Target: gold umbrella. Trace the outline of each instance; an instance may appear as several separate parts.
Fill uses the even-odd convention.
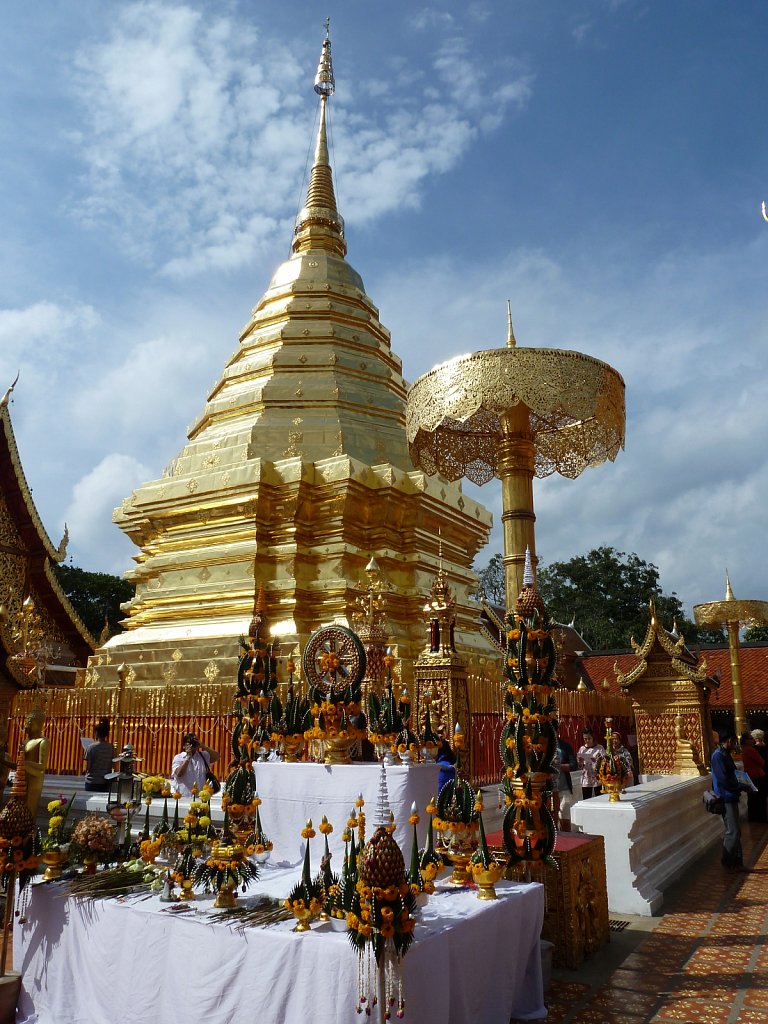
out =
[[[693,608],[695,621],[698,626],[718,628],[725,626],[728,632],[734,708],[734,716],[736,731],[739,736],[746,730],[740,669],[740,654],[739,631],[741,626],[768,625],[768,602],[756,600],[736,600],[732,590],[730,580],[726,570],[726,594],[724,600],[699,604]]]
[[[625,415],[624,383],[620,374],[604,362],[570,350],[517,347],[510,314],[507,347],[455,357],[418,378],[409,392],[406,413],[406,430],[413,464],[430,474],[439,473],[451,481],[464,477],[480,485],[497,476],[502,482],[502,514],[507,608],[511,608],[522,587],[526,547],[536,565],[532,479],[557,472],[574,480],[586,468],[613,459],[624,445]]]

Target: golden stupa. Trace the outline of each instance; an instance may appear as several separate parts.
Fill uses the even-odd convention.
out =
[[[406,386],[387,331],[358,274],[346,260],[344,225],[337,208],[327,142],[327,106],[334,89],[330,41],[326,34],[314,86],[319,98],[319,124],[305,204],[296,221],[291,256],[279,267],[241,335],[239,344],[189,433],[186,445],[160,478],[138,487],[114,513],[114,520],[140,549],[128,577],[136,586],[135,598],[126,606],[126,631],[108,641],[90,661],[87,685],[116,685],[121,662],[131,687],[210,682],[231,676],[239,636],[247,631],[258,586],[264,584],[271,629],[284,643],[280,650],[286,655],[322,624],[350,624],[366,566],[373,554],[391,585],[386,597],[388,632],[406,676],[423,645],[422,604],[438,568],[439,533],[442,537],[443,568],[456,594],[456,642],[467,654],[489,652],[475,625],[477,610],[468,599],[476,580],[469,566],[488,538],[492,516],[455,483],[413,469],[405,432]]]

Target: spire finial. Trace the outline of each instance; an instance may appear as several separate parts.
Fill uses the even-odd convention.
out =
[[[728,571],[726,568],[726,592],[725,599],[731,601],[735,600],[734,594],[732,590],[731,583],[729,577]]]
[[[337,209],[328,151],[326,119],[327,102],[335,90],[329,31],[330,19],[326,19],[326,36],[323,42],[313,88],[320,98],[320,116],[313,163],[310,175],[305,205],[298,215],[294,232],[293,253],[314,249],[324,249],[342,257],[346,255],[346,244],[344,240],[344,222]]]
[[[13,382],[0,400],[0,409],[8,407],[10,397],[14,390],[20,376],[20,370],[19,370]]]
[[[533,587],[535,581],[533,572],[531,555],[529,546],[526,546],[523,579],[523,587],[528,586]]]
[[[507,347],[512,348],[516,347],[517,342],[514,334],[511,309],[511,302],[508,298],[507,302],[508,310],[508,324]]]

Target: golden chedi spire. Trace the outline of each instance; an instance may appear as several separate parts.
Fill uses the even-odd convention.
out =
[[[344,222],[337,209],[327,141],[327,104],[335,89],[328,22],[326,22],[326,37],[323,42],[320,59],[313,89],[320,97],[320,113],[313,165],[311,170],[305,205],[297,217],[292,250],[296,253],[315,248],[325,249],[341,257],[345,257],[347,249],[344,237]]]
[[[107,641],[108,659],[95,659],[90,678],[107,684],[120,660],[129,663],[134,686],[223,678],[237,642],[254,618],[254,592],[263,580],[273,635],[285,643],[303,643],[313,630],[328,622],[351,622],[359,593],[355,583],[374,549],[383,573],[393,582],[387,629],[404,667],[421,646],[419,592],[434,573],[440,527],[445,551],[445,573],[456,595],[457,638],[466,648],[475,643],[472,560],[489,535],[491,516],[458,485],[427,477],[410,461],[405,428],[406,389],[401,362],[357,271],[347,262],[343,220],[338,211],[329,156],[329,106],[335,84],[327,28],[314,83],[319,105],[319,121],[305,202],[297,217],[291,255],[277,269],[240,336],[239,343],[189,431],[187,442],[160,479],[145,483],[126,498],[112,518],[141,550],[129,575],[137,594],[127,607],[126,631]]]

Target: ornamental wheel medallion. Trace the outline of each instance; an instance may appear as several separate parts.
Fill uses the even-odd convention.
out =
[[[302,661],[305,677],[310,685],[329,692],[340,693],[350,686],[354,687],[360,683],[365,675],[366,663],[366,656],[364,648],[357,634],[348,628],[338,625],[329,625],[316,630],[310,637],[304,649]]]

